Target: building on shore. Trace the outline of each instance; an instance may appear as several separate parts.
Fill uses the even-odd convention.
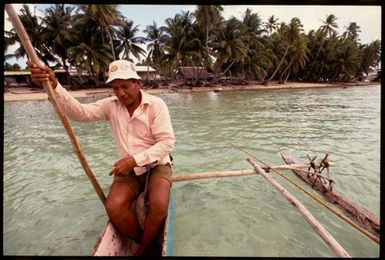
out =
[[[26,87],[30,86],[30,72],[28,71],[4,71],[4,88],[11,87]]]
[[[30,79],[30,71],[4,71],[4,88],[11,87],[34,87]],[[159,76],[156,72],[155,69],[149,66],[135,66],[138,74],[143,80],[153,80],[159,78]],[[89,76],[88,72],[84,72],[78,73],[75,67],[70,67],[68,71],[70,77],[74,79],[79,79],[79,82],[83,82],[87,83],[89,79]],[[58,67],[54,69],[55,75],[60,83],[64,86],[65,85],[70,85],[68,75],[63,67]],[[108,72],[105,73],[106,79],[108,76]]]
[[[207,79],[208,75],[208,72],[206,68],[204,67],[180,67],[176,72],[176,79],[178,80],[183,79],[187,81],[192,80]]]
[[[135,66],[136,70],[138,74],[142,79],[143,80],[154,80],[158,78],[159,78],[159,76],[156,71],[155,69],[150,66]]]

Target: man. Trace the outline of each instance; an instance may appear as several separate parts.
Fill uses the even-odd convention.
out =
[[[110,173],[114,178],[106,202],[106,210],[110,220],[119,231],[139,243],[139,247],[135,255],[142,255],[160,231],[167,215],[172,172],[171,163],[169,155],[175,143],[175,139],[167,106],[160,98],[147,94],[140,90],[140,78],[137,74],[133,64],[125,60],[116,60],[109,65],[109,76],[106,82],[112,89],[115,96],[109,97],[90,104],[82,104],[72,97],[58,82],[52,70],[47,67],[39,67],[29,61],[27,63],[31,72],[31,78],[33,82],[41,86],[43,82],[49,80],[56,96],[58,101],[69,117],[76,121],[85,121],[108,120],[111,127],[120,159],[115,162]],[[146,174],[149,170],[147,197],[149,206],[142,233],[136,214],[131,211],[131,204],[138,196],[146,181]]]

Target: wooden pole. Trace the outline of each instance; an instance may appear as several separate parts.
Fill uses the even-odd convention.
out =
[[[67,117],[60,106],[56,99],[54,92],[49,81],[45,81],[47,82],[43,82],[43,87],[47,93],[49,98],[53,105],[66,131],[73,146],[74,152],[77,156],[85,172],[92,184],[104,206],[106,199],[104,193],[94,175],[86,160],[79,142]],[[28,35],[25,29],[13,7],[12,4],[5,4],[5,8],[10,18],[14,28],[25,50],[29,57],[33,62],[39,66],[42,65],[32,45]]]
[[[198,173],[188,174],[182,175],[172,176],[172,182],[176,182],[190,180],[204,179],[211,178],[217,178],[228,177],[237,176],[254,175],[256,174],[254,170],[240,170],[238,171],[232,171],[212,172],[208,172]]]
[[[172,177],[172,181],[175,182],[190,180],[204,179],[211,178],[215,178],[232,177],[241,176],[252,175],[256,174],[254,170],[249,169],[247,170],[228,171],[210,172],[192,173],[174,176]],[[274,170],[303,170],[300,168],[306,168],[310,165],[301,163],[301,164],[280,165],[276,166],[266,167],[264,169],[265,171]]]
[[[305,219],[310,225],[320,236],[337,256],[346,258],[351,257],[345,250],[334,238],[318,221],[299,201],[282,186],[273,178],[266,173],[263,169],[248,158],[247,157],[247,161],[254,167],[255,171],[259,173],[271,184],[279,191],[283,194],[286,199],[302,214]]]

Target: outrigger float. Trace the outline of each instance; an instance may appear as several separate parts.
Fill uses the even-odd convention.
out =
[[[319,164],[315,164],[316,155],[311,158],[308,154],[309,164],[307,171],[296,169],[291,169],[293,173],[325,198],[327,201],[341,209],[344,213],[364,229],[372,235],[366,234],[374,241],[379,243],[380,235],[380,222],[379,218],[364,208],[357,204],[348,200],[348,199],[344,197],[333,189],[333,183],[334,183],[329,170],[330,164],[328,161],[328,155],[327,152]],[[290,154],[284,151],[280,153],[284,161],[289,165],[295,165],[297,161]],[[320,174],[326,169],[326,177]]]

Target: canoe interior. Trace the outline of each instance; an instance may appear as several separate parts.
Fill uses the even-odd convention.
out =
[[[92,254],[94,256],[132,256],[138,248],[139,245],[135,242],[127,237],[119,233],[110,221],[108,221],[104,228],[95,245]],[[156,240],[150,247],[147,253],[148,256],[168,256],[172,255],[172,251],[173,241],[172,236],[173,232],[172,228],[173,218],[173,197],[170,193],[170,201],[168,211],[168,215],[165,221],[163,231]]]

